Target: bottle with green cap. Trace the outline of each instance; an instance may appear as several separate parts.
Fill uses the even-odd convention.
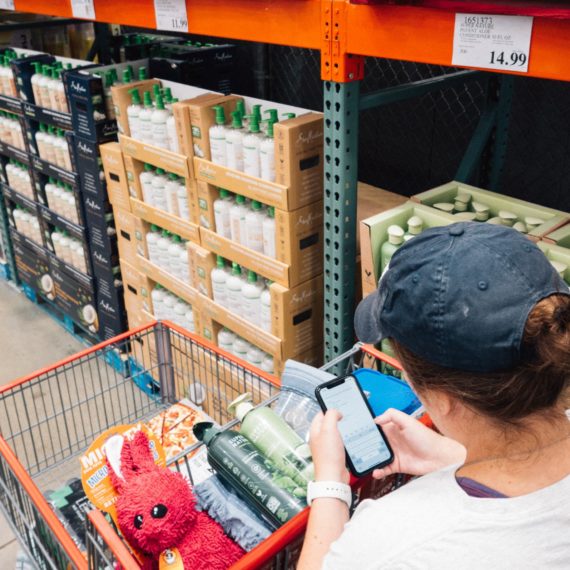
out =
[[[423,223],[422,219],[418,216],[413,216],[407,220],[407,226],[408,230],[404,235],[404,241],[406,242],[422,232],[423,228]]]
[[[244,173],[260,178],[260,149],[261,141],[263,136],[260,131],[258,118],[255,114],[249,115],[249,134],[243,138]]]
[[[228,412],[235,415],[237,419],[241,422],[240,433],[249,439],[255,447],[276,465],[278,469],[296,482],[301,488],[306,489],[307,483],[314,478],[314,470],[309,446],[301,438],[287,423],[268,406],[254,408],[251,394],[245,392],[228,405]]]
[[[173,173],[169,173],[167,177],[168,180],[165,187],[165,194],[167,210],[172,215],[179,217],[180,215],[178,203],[178,194],[177,196],[179,185],[179,177]]]
[[[141,81],[146,80],[148,79],[148,75],[147,70],[145,67],[141,67],[138,71],[138,80]]]
[[[168,181],[165,171],[161,168],[157,168],[153,177],[152,182],[152,199],[154,207],[158,208],[164,211],[167,211],[166,196],[166,185]]]
[[[159,257],[158,242],[161,236],[160,229],[154,224],[150,226],[150,231],[146,233],[146,242],[148,254],[148,259],[153,263],[157,264]]]
[[[230,237],[233,242],[245,245],[246,220],[246,216],[249,210],[247,206],[245,197],[241,195],[236,195],[235,202],[230,209]]]
[[[235,430],[223,430],[214,426],[212,422],[199,422],[193,428],[194,436],[207,447],[207,459],[220,478],[231,488],[274,530],[286,523],[303,510],[306,505],[306,491],[290,477],[282,473],[262,455],[248,438]]]
[[[263,225],[264,215],[262,211],[262,204],[254,199],[246,216],[246,236],[245,245],[256,252],[263,253]]]
[[[292,119],[296,118],[296,114],[291,112],[287,113],[285,113],[281,116],[283,116],[285,120]]]
[[[268,280],[266,286],[264,286],[261,294],[260,301],[261,306],[260,315],[260,327],[267,332],[272,333],[272,321],[271,300],[271,296],[270,287],[273,282]]]
[[[263,289],[262,284],[258,281],[258,277],[256,273],[248,269],[247,276],[247,280],[242,287],[242,314],[244,318],[257,327],[261,327],[261,294]]]
[[[63,69],[57,69],[57,81],[58,79],[57,88],[57,94],[58,110],[65,113],[69,113],[69,107],[66,94],[65,92],[65,88],[62,76],[63,74]]]
[[[390,225],[387,230],[388,238],[383,244],[381,248],[381,271],[383,272],[388,265],[393,255],[402,244],[404,241],[404,231],[399,225]]]
[[[268,206],[262,225],[263,245],[263,254],[274,259],[276,258],[276,241],[275,218],[275,210],[273,206]]]
[[[216,266],[211,272],[212,289],[214,301],[222,307],[227,307],[227,302],[226,283],[228,278],[228,274],[225,270],[225,265],[224,258],[218,255],[216,258]]]
[[[233,313],[239,316],[242,316],[242,299],[241,292],[243,284],[241,276],[241,268],[237,263],[233,262],[231,275],[226,279],[226,308]]]
[[[178,102],[178,98],[172,98],[170,107],[169,114],[166,125],[167,131],[168,147],[170,151],[178,153],[180,152],[177,133],[176,128],[176,123],[172,107],[174,104]]]
[[[148,91],[143,94],[143,109],[139,112],[140,139],[143,143],[152,144],[152,126],[151,119],[154,108],[152,102],[151,95]]]
[[[115,119],[115,111],[112,97],[111,88],[115,82],[114,76],[111,70],[110,70],[105,73],[104,82],[104,88],[105,106],[107,118],[111,119]]]
[[[213,205],[215,224],[215,230],[217,234],[225,238],[231,239],[231,230],[230,211],[233,201],[230,192],[224,189],[219,189],[219,198],[215,200]]]
[[[46,160],[52,164],[56,164],[55,146],[57,138],[55,129],[52,125],[48,125],[47,129],[46,138],[45,137],[46,144],[45,148],[46,152],[45,160]]]
[[[242,124],[242,117],[239,111],[235,111],[231,113],[232,121],[230,128],[227,129],[226,138],[226,166],[236,170],[243,171],[244,167],[243,160],[243,141],[245,133]]]
[[[57,100],[58,94],[57,92],[58,88],[58,73],[59,69],[56,67],[52,67],[49,72],[48,76],[47,87],[49,99],[49,108],[57,111],[59,110],[58,99]]]
[[[132,73],[132,69],[130,66],[123,70],[122,75],[122,83],[125,84],[131,83],[133,80]]]
[[[274,134],[273,127],[276,121],[270,119],[267,124],[267,135],[261,140],[259,152],[260,154],[260,177],[271,182],[275,182],[275,153]]]
[[[262,114],[268,117],[260,121],[262,133],[267,136],[267,131],[269,123],[271,122],[275,123],[279,121],[278,114],[278,109],[268,109]]]
[[[228,130],[225,125],[226,121],[225,117],[224,108],[219,105],[211,107],[215,112],[215,123],[209,130],[211,162],[225,166],[226,164],[226,136]]]
[[[262,120],[261,107],[260,103],[252,106],[252,114],[257,120],[258,124],[261,124]]]
[[[151,116],[152,142],[155,146],[162,148],[168,148],[167,123],[169,115],[168,111],[165,109],[163,97],[160,94],[156,96],[156,106]]]
[[[140,128],[140,114],[143,109],[138,89],[134,88],[128,91],[131,96],[131,104],[127,108],[127,120],[129,128],[129,136],[136,139],[141,139]]]
[[[34,97],[34,104],[40,106],[41,104],[40,81],[42,76],[41,69],[41,62],[32,62],[32,66],[34,70],[34,72],[31,77],[31,84]]]
[[[49,79],[48,75],[50,72],[50,66],[45,64],[41,68],[41,76],[38,82],[39,92],[39,103],[35,103],[43,107],[49,108],[49,100],[48,83]]]
[[[236,106],[235,111],[239,112],[242,118],[242,121],[246,116],[246,112],[245,103],[243,99],[238,99],[236,103]],[[246,126],[244,122],[244,127]]]
[[[153,198],[153,194],[152,181],[154,177],[154,169],[152,165],[145,163],[143,168],[143,172],[140,174],[139,178],[142,190],[143,197],[143,201],[151,206],[154,206]]]

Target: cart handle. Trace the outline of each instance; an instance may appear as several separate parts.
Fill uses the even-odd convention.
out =
[[[54,534],[68,556],[73,566],[77,568],[87,568],[87,561],[85,557],[78,548],[68,532],[58,518],[54,511],[50,508],[42,494],[16,456],[11,448],[1,435],[0,438],[0,455],[5,459],[13,473],[28,495],[43,519]]]
[[[403,371],[403,367],[398,360],[388,355],[377,349],[373,345],[365,344],[361,347],[364,353],[365,352],[372,356],[385,362],[394,368],[398,370]]]
[[[127,547],[109,523],[101,511],[97,509],[90,511],[87,515],[99,535],[110,549],[118,562],[120,562],[120,566],[122,570],[140,570],[140,566]]]

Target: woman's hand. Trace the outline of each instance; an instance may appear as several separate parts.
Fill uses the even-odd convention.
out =
[[[315,472],[315,481],[335,481],[348,484],[349,480],[349,474],[345,462],[345,449],[338,428],[338,422],[342,417],[340,413],[336,410],[328,410],[324,416],[322,413],[317,414],[312,423],[310,431],[309,442],[311,449]]]
[[[376,423],[381,426],[393,450],[395,458],[393,463],[382,469],[378,469],[373,472],[373,477],[379,479],[395,473],[401,473],[413,475],[423,475],[453,464],[464,462],[466,450],[460,443],[439,434],[403,412],[394,409],[390,409],[375,419]]]

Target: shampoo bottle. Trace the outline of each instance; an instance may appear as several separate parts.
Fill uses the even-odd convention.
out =
[[[273,127],[274,122],[270,120],[267,125],[267,134],[260,144],[260,173],[262,178],[271,182],[275,182],[275,151]]]
[[[233,262],[232,265],[232,274],[227,278],[226,285],[226,308],[233,313],[239,316],[242,314],[242,298],[241,293],[242,289],[241,268],[237,263]]]
[[[278,528],[303,510],[306,504],[303,498],[293,495],[299,489],[290,478],[283,475],[266,459],[244,435],[233,430],[222,430],[216,427],[210,422],[199,422],[193,428],[194,436],[206,445],[208,450],[207,459],[222,480],[232,488],[274,529]],[[298,493],[304,497],[301,489]]]
[[[235,202],[230,209],[230,232],[232,241],[245,245],[246,217],[248,210],[246,203],[245,197],[241,195],[236,195]]]
[[[157,168],[152,180],[152,199],[154,207],[167,211],[166,196],[166,192],[165,188],[168,180],[163,169]]]
[[[153,196],[152,181],[154,177],[154,170],[151,164],[145,163],[143,172],[140,174],[139,179],[141,184],[144,202],[154,207]]]
[[[189,221],[190,219],[190,213],[188,201],[188,193],[185,182],[186,179],[180,178],[178,182],[177,196],[178,204],[179,216],[183,219]]]
[[[247,276],[247,282],[242,287],[242,316],[256,326],[261,326],[260,318],[261,314],[261,299],[262,288],[258,282],[257,274],[250,270],[249,269]]]
[[[215,123],[209,130],[210,144],[211,162],[226,166],[226,139],[227,129],[225,125],[226,119],[225,121],[224,107],[217,105],[211,108],[215,111]]]
[[[218,255],[216,258],[216,266],[211,273],[211,277],[214,301],[223,307],[227,307],[227,301],[226,284],[228,277],[225,268],[224,258]]]
[[[180,153],[178,138],[176,128],[176,123],[175,118],[171,111],[166,124],[167,132],[168,146],[169,150],[176,153]],[[173,104],[178,102],[178,98],[172,98],[172,104]]]
[[[422,232],[423,227],[423,223],[422,219],[418,216],[413,216],[408,219],[407,223],[408,231],[404,235],[404,241],[406,242]]]
[[[388,239],[382,244],[381,251],[381,271],[383,272],[388,265],[393,255],[403,242],[404,240],[404,232],[402,228],[396,225],[388,226],[387,234],[388,232]]]
[[[165,108],[162,96],[158,95],[156,98],[156,107],[151,116],[152,141],[154,145],[163,148],[169,148],[167,129],[167,121],[169,117],[169,113]]]
[[[262,226],[263,242],[263,253],[267,256],[276,259],[276,244],[275,221],[275,211],[273,206],[268,206],[266,215],[263,220]]]
[[[260,202],[253,200],[251,204],[251,208],[246,217],[246,241],[245,245],[249,248],[260,253],[263,253],[263,219],[264,217],[261,211],[262,207]]]
[[[151,119],[153,111],[153,106],[150,92],[145,92],[143,96],[144,108],[139,112],[140,140],[147,144],[152,144],[152,126]]]
[[[131,94],[131,104],[127,108],[127,119],[129,127],[130,136],[135,139],[140,140],[141,136],[140,129],[140,114],[143,108],[141,102],[140,95],[138,89],[133,89],[128,92]]]
[[[216,233],[221,236],[227,238],[231,238],[230,219],[230,210],[232,206],[232,201],[230,192],[224,189],[220,189],[219,194],[220,197],[214,201],[214,216],[216,229]]]
[[[167,211],[171,214],[175,216],[180,217],[179,207],[178,200],[178,192],[179,186],[178,177],[175,173],[170,173],[167,178],[168,178],[165,188],[165,196],[167,208]]]
[[[260,311],[260,324],[261,328],[267,332],[272,333],[271,304],[271,298],[270,287],[272,282],[268,280],[267,286],[263,290],[260,297],[261,310]]]
[[[261,137],[258,119],[255,115],[251,115],[250,117],[249,130],[249,134],[243,138],[243,148],[244,172],[252,176],[259,177],[260,175],[260,151]]]
[[[309,445],[278,415],[269,407],[263,406],[255,409],[251,402],[252,398],[251,393],[245,393],[236,398],[228,407],[228,412],[235,415],[241,423],[240,433],[248,438],[254,445],[258,449],[277,466],[279,470],[292,479],[301,489],[306,490],[308,482],[314,479],[314,472]]]
[[[241,114],[237,111],[231,112],[232,118],[231,128],[227,129],[226,140],[226,167],[241,171],[244,171],[243,154],[243,148],[244,130],[242,126],[242,121]]]

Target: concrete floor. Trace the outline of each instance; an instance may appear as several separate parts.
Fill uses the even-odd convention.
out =
[[[82,344],[68,333],[46,313],[26,298],[21,292],[16,290],[4,281],[0,279],[0,387],[17,378],[30,373],[42,367],[55,362],[84,348]],[[16,568],[16,559],[19,545],[10,528],[0,514],[0,565],[3,570],[11,570]]]

